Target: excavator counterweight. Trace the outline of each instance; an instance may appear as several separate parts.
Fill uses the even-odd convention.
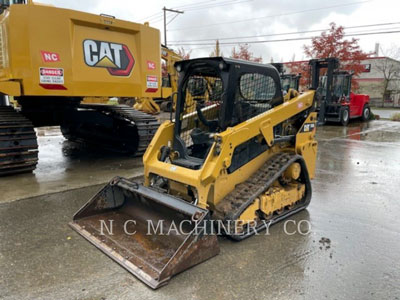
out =
[[[2,1],[0,17],[0,94],[12,97],[18,104],[18,109],[7,106],[0,99],[2,129],[0,147],[0,176],[32,171],[38,162],[37,151],[37,138],[33,128],[45,126],[60,126],[64,137],[75,142],[80,142],[93,145],[112,151],[132,155],[142,155],[160,124],[156,117],[136,110],[131,107],[104,104],[111,97],[126,98],[156,98],[161,96],[161,62],[160,35],[158,30],[147,25],[124,21],[105,15],[97,15],[31,2],[19,1]],[[95,100],[103,104],[92,104]],[[14,118],[12,123],[4,121]]]

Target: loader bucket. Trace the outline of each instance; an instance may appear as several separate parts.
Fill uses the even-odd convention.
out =
[[[159,192],[123,178],[116,177],[100,191],[74,215],[71,227],[105,253],[153,289],[157,288],[167,283],[172,276],[212,257],[219,253],[219,248],[216,236],[211,234],[208,210],[203,209],[177,198]]]

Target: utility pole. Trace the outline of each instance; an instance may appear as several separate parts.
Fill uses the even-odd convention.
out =
[[[169,9],[164,6],[163,8],[164,16],[164,45],[167,46],[167,31],[166,26],[167,28],[166,17],[166,13],[167,11],[172,12],[179,14],[183,14],[185,12],[181,11],[172,9]]]

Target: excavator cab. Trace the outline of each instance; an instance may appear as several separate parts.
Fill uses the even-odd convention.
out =
[[[26,4],[26,0],[0,0],[0,6],[3,7],[8,7],[13,4]]]
[[[298,91],[299,91],[299,84],[301,76],[301,74],[283,74],[281,75],[282,89],[287,92],[291,89]]]
[[[0,14],[2,14],[6,8],[7,9],[10,5],[17,4],[26,4],[26,0],[0,0]]]

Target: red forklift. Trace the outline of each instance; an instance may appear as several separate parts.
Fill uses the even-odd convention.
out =
[[[311,89],[318,87],[316,93],[317,101],[315,101],[318,114],[318,124],[322,125],[328,122],[338,122],[345,126],[349,123],[350,119],[360,118],[364,121],[368,121],[370,117],[369,95],[355,94],[351,91],[351,81],[353,74],[349,72],[339,70],[339,60],[336,58],[326,58],[324,59],[313,59],[309,62],[311,69]],[[326,74],[321,77],[321,69],[326,69]]]

